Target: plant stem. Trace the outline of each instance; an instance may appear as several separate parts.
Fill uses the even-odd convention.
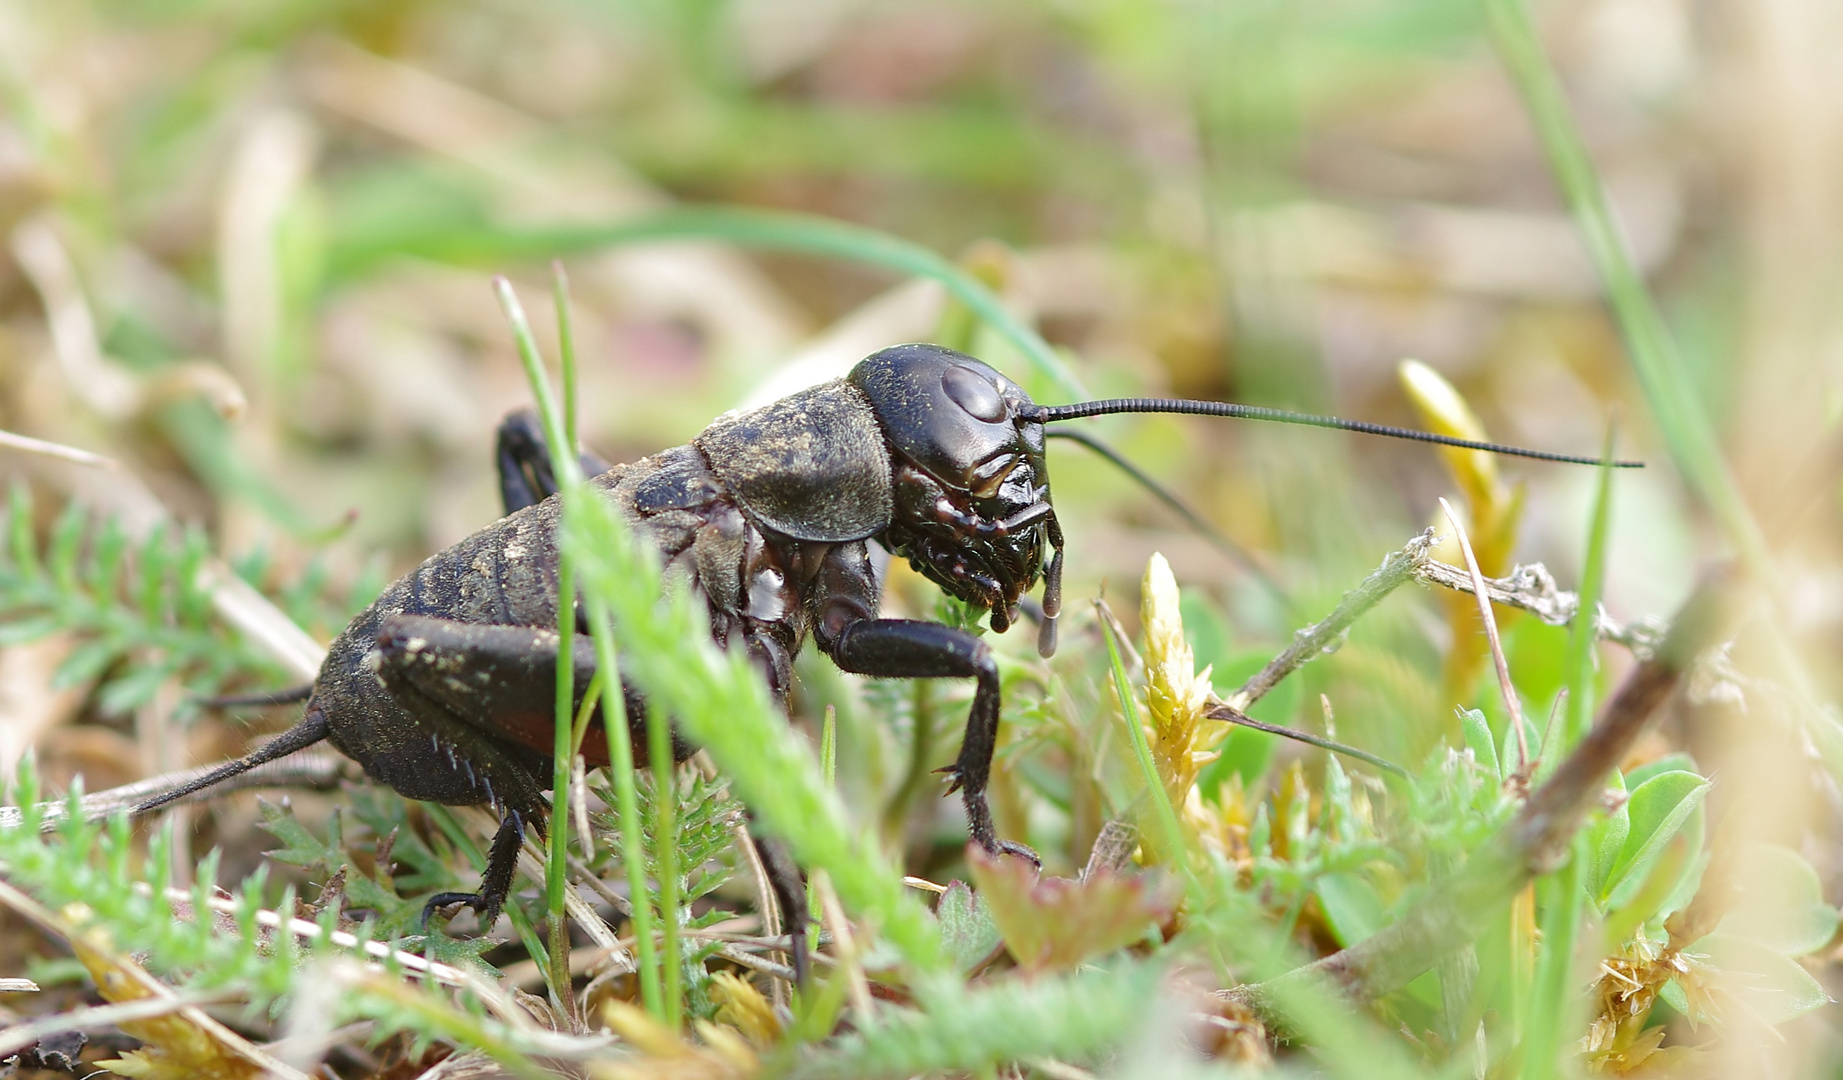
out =
[[[1716,515],[1750,572],[1771,581],[1769,548],[1725,461],[1713,429],[1698,398],[1671,333],[1633,261],[1592,160],[1522,0],[1484,0],[1494,42],[1515,83],[1604,286],[1631,363],[1679,470]]]
[[[1184,865],[1183,832],[1152,757],[1150,749],[1125,672],[1111,616],[1100,620],[1108,647],[1112,675],[1126,725],[1142,775],[1165,841],[1164,848],[1166,858],[1180,866]]]
[[[649,762],[653,783],[655,816],[654,841],[659,912],[663,939],[663,995],[666,1025],[673,1031],[679,1030],[683,1022],[683,1003],[678,885],[676,812],[678,791],[670,722],[656,707],[648,707],[646,720]]]
[[[1351,625],[1396,588],[1415,577],[1418,569],[1428,561],[1434,537],[1431,529],[1410,540],[1402,549],[1385,555],[1382,565],[1343,597],[1332,613],[1318,623],[1295,631],[1292,644],[1224,701],[1234,711],[1244,712],[1294,670],[1332,649]]]
[[[617,797],[622,854],[634,900],[634,926],[643,1004],[655,1018],[663,1019],[661,995],[647,885],[630,731],[625,723],[604,723],[608,738],[610,766]],[[494,278],[495,291],[513,329],[514,338],[551,447],[567,447],[565,425],[523,310],[507,279]],[[601,598],[591,592],[583,597],[593,635],[599,670],[606,672],[619,672],[609,611]],[[583,485],[580,465],[573,453],[552,453],[552,464],[567,518],[572,507],[589,494]],[[554,839],[566,830],[567,813],[553,813],[551,819]],[[551,854],[553,863],[561,864],[565,849],[559,841]],[[559,566],[574,569],[566,547]],[[560,795],[567,793],[567,766],[559,763],[564,770]],[[559,668],[573,668],[569,656],[559,656]],[[568,750],[567,729],[558,738]],[[546,873],[561,873],[562,866]]]
[[[1523,1075],[1526,1080],[1544,1080],[1564,1074],[1561,1058],[1571,1041],[1566,1034],[1579,1005],[1574,973],[1574,957],[1578,932],[1585,910],[1581,870],[1586,851],[1578,838],[1568,862],[1544,882],[1550,895],[1541,917],[1541,935],[1537,969],[1523,1045]]]

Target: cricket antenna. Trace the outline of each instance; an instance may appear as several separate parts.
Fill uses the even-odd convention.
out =
[[[1025,405],[1018,414],[1022,420],[1044,423],[1121,413],[1169,413],[1259,420],[1355,432],[1553,462],[1588,465],[1608,465],[1619,468],[1644,468],[1643,461],[1610,461],[1453,437],[1412,429],[1235,403],[1180,399],[1126,398],[1108,399],[1055,406]]]

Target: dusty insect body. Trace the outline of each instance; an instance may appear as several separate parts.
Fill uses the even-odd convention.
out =
[[[879,592],[866,543],[874,539],[952,595],[990,612],[991,629],[1002,633],[1019,618],[1019,598],[1043,581],[1040,652],[1052,653],[1061,594],[1063,537],[1050,501],[1044,448],[1046,423],[1114,412],[1178,412],[1308,423],[1563,461],[1581,459],[1224,403],[1133,399],[1041,407],[989,365],[937,345],[903,345],[877,352],[840,379],[711,425],[689,443],[619,467],[584,457],[590,485],[616,504],[667,565],[706,598],[714,640],[747,651],[783,703],[791,690],[793,658],[808,637],[844,671],[883,677],[976,679],[960,756],[944,771],[963,797],[972,839],[988,851],[1037,859],[1027,847],[997,837],[985,797],[1000,710],[998,671],[988,646],[969,632],[924,621],[878,618]],[[499,430],[499,467],[507,517],[426,561],[387,590],[334,641],[297,725],[253,753],[133,808],[147,811],[324,739],[402,795],[452,805],[492,804],[503,814],[479,892],[433,895],[424,910],[467,902],[489,926],[508,896],[524,828],[544,828],[552,767],[561,509],[547,449],[530,414],[513,414]],[[798,870],[777,843],[760,843],[771,881],[792,928],[805,925],[807,906]],[[592,645],[584,634],[574,644],[575,688],[582,695],[595,671]],[[645,704],[631,686],[622,686],[627,722],[637,743],[645,738]],[[583,744],[590,765],[605,765],[604,740],[592,734]],[[796,969],[803,969],[803,933],[793,933]],[[675,737],[679,760],[694,749]]]

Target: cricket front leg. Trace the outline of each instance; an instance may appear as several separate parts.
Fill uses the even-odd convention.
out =
[[[998,670],[988,645],[968,633],[930,622],[890,619],[864,619],[847,623],[833,634],[822,634],[819,642],[841,669],[858,674],[900,678],[974,678],[976,686],[959,757],[954,764],[942,770],[951,777],[949,792],[959,788],[962,793],[972,839],[990,853],[1018,855],[1040,866],[1042,861],[1028,846],[997,838],[986,795],[997,734],[1001,700]]]

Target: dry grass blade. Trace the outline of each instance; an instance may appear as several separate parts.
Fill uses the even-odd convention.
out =
[[[823,924],[833,937],[833,949],[848,981],[852,1007],[856,1011],[859,1025],[873,1023],[873,1003],[869,985],[862,966],[859,949],[847,918],[827,875],[822,870],[813,873],[811,885],[818,898]]]
[[[1465,557],[1496,672],[1498,683],[1518,749],[1517,775],[1526,779],[1532,765],[1524,725],[1520,699],[1511,679],[1484,578],[1460,517],[1445,499],[1441,498],[1440,503]]]
[[[142,998],[104,1005],[84,1007],[31,1022],[0,1029],[0,1061],[49,1035],[61,1032],[130,1024],[137,1021],[166,1017],[190,1008],[233,1001],[240,997],[235,993],[218,992],[207,994],[181,994],[165,998]]]
[[[114,469],[119,467],[114,460],[105,456],[63,444],[34,438],[7,431],[0,431],[0,446],[28,453],[36,454],[91,467]]]
[[[10,885],[0,881],[0,902],[44,931],[69,943],[95,974],[102,995],[118,1002],[147,999],[169,1002],[179,997],[176,992],[125,958],[117,955],[98,943],[89,942],[62,919]],[[253,1076],[265,1071],[288,1080],[308,1080],[305,1074],[272,1056],[204,1012],[197,1004],[182,1002],[162,1015],[185,1028],[173,1028],[180,1052],[189,1055],[209,1054],[215,1062],[223,1060],[201,1040],[208,1040],[254,1069]],[[150,1017],[145,1023],[162,1023],[162,1017]]]

